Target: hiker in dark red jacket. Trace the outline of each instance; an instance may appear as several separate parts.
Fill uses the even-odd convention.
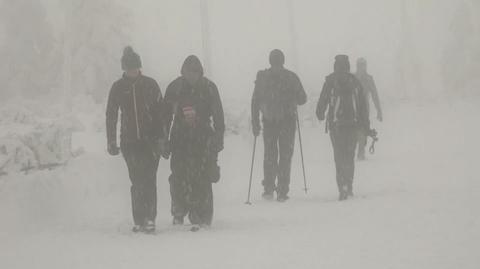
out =
[[[166,116],[166,125],[170,131],[171,165],[172,174],[169,179],[172,203],[171,212],[174,218],[173,225],[180,225],[184,224],[184,218],[187,214],[193,226],[191,231],[196,231],[202,227],[207,227],[211,225],[213,216],[213,202],[212,183],[218,182],[220,178],[220,170],[217,164],[218,153],[223,150],[224,133],[225,129],[223,108],[217,87],[214,83],[205,77],[202,65],[199,59],[192,55],[185,60],[181,70],[181,75],[168,86],[165,96]]]
[[[130,47],[126,47],[121,61],[124,72],[122,78],[115,82],[110,90],[106,112],[106,128],[109,154],[116,157],[121,151],[128,166],[130,180],[132,184],[131,188],[132,210],[134,222],[133,232],[155,232],[155,224],[157,199],[156,186],[156,177],[160,156],[166,154],[165,143],[165,133],[162,121],[162,95],[157,82],[153,79],[142,75],[140,70],[142,66],[140,56]],[[117,143],[117,126],[119,111],[121,112],[121,118],[120,149]]]
[[[353,196],[353,183],[355,166],[354,162],[358,131],[361,130],[368,134],[371,132],[365,96],[362,85],[354,75],[350,73],[350,65],[348,56],[344,55],[338,55],[335,59],[334,71],[331,75],[327,76],[317,106],[316,113],[319,120],[321,121],[325,120],[325,113],[328,108],[327,123],[334,151],[334,156],[336,168],[336,179],[340,195],[339,200],[343,201]]]
[[[264,189],[263,198],[269,200],[273,199],[275,189],[277,193],[277,201],[284,202],[289,199],[288,195],[290,182],[291,164],[294,148],[294,143],[296,128],[297,106],[305,104],[307,100],[307,97],[299,77],[293,72],[284,68],[285,56],[280,50],[273,50],[270,54],[270,59],[271,68],[258,72],[255,84],[251,107],[252,111],[252,129],[255,137],[259,136],[261,131],[260,118],[260,111],[262,115],[264,146],[265,144],[264,161],[264,178],[263,183]],[[278,184],[276,181],[278,177]]]

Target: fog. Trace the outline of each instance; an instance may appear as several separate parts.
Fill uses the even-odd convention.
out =
[[[232,268],[320,268],[479,269],[480,239],[478,155],[480,147],[480,0],[51,0],[0,0],[0,268]],[[162,92],[179,74],[184,59],[193,53],[201,59],[207,76],[218,85],[221,103],[213,87],[201,81],[189,97],[187,83],[162,103],[151,80],[123,80],[111,87],[123,74],[120,60],[126,46],[132,46],[142,59],[142,73],[157,80]],[[378,88],[379,100],[370,77],[361,73],[375,107],[366,105],[349,82],[343,90],[343,74],[335,74],[335,85],[324,93],[320,107],[329,103],[327,122],[315,109],[325,77],[332,73],[335,55],[347,53],[354,73],[357,59],[364,57]],[[268,82],[259,83],[255,100],[264,122],[251,121],[251,100],[257,71],[269,68],[269,53],[275,48],[285,51],[286,67],[299,75],[309,99],[303,106],[305,96],[296,82],[295,93],[285,91],[286,87],[262,87],[276,84],[277,69],[267,73]],[[130,51],[124,63],[137,71],[138,58]],[[201,209],[211,215],[199,222],[191,218]],[[343,125],[337,116],[352,115]],[[175,120],[164,128],[163,118]],[[199,69],[194,59],[189,68]],[[161,129],[172,130],[162,137]]]
[[[368,60],[370,72],[375,76],[383,99],[390,100],[438,97],[452,91],[462,91],[478,84],[479,58],[480,6],[478,1],[430,0],[421,1],[397,0],[335,1],[301,0],[296,1],[258,0],[233,1],[215,0],[204,1],[209,19],[202,29],[201,0],[165,1],[142,0],[132,1],[108,0],[61,1],[57,0],[2,0],[0,51],[4,58],[2,70],[2,100],[22,93],[26,96],[52,93],[70,95],[84,93],[95,95],[98,101],[103,102],[110,86],[121,74],[119,60],[124,46],[131,44],[142,57],[144,73],[158,80],[163,90],[178,74],[183,60],[190,54],[197,54],[205,63],[208,75],[217,83],[224,99],[247,101],[251,95],[256,72],[268,67],[268,53],[275,48],[283,49],[287,58],[287,67],[298,73],[312,101],[317,98],[325,76],[331,73],[334,55],[349,54],[353,71],[357,57],[364,57]]]

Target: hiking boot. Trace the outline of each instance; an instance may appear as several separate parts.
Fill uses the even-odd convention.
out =
[[[289,198],[289,196],[285,194],[280,194],[279,196],[278,194],[277,201],[282,203],[287,201]]]
[[[197,232],[201,229],[200,225],[193,225],[190,230],[192,232]]]
[[[265,191],[262,195],[262,198],[266,200],[271,201],[274,199],[274,195],[273,192],[269,192]]]
[[[155,233],[155,223],[152,221],[147,221],[146,225],[144,226],[143,231],[148,234],[152,234]]]
[[[134,225],[132,228],[132,232],[135,233],[137,233],[141,231],[142,229],[143,228],[139,225]]]
[[[174,217],[173,220],[173,225],[175,226],[184,225],[184,218],[182,217]]]
[[[352,198],[354,197],[353,188],[352,186],[349,186],[347,193],[347,198]]]
[[[341,189],[340,188],[339,201],[344,201],[348,199],[348,196],[349,190],[348,186],[344,185],[343,185]]]

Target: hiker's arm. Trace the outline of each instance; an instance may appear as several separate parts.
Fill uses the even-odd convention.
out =
[[[307,101],[307,96],[303,86],[298,76],[295,74],[294,78],[295,92],[298,106],[299,105],[304,105]]]
[[[327,78],[323,86],[318,103],[317,102],[316,112],[317,118],[321,121],[325,120],[325,113],[329,102],[330,84]]]
[[[176,92],[176,81],[174,81],[168,86],[165,93],[165,97],[163,101],[163,118],[165,133],[166,137],[169,138],[170,136],[170,132],[172,124],[175,111],[174,112],[174,107]]]
[[[224,112],[221,99],[219,93],[217,86],[214,83],[210,83],[213,97],[213,104],[212,111],[213,125],[215,133],[215,151],[220,152],[224,147],[224,135],[225,131]]]
[[[163,103],[163,97],[159,86],[157,82],[153,80],[152,83],[152,94],[151,98],[154,100],[152,110],[152,116],[154,127],[154,137],[157,138],[165,138],[166,136],[165,127],[163,123],[162,115]]]
[[[381,105],[376,84],[373,78],[371,80],[372,87],[371,90],[372,99],[377,112],[377,117],[381,122],[383,119],[383,115],[381,107]]]
[[[117,126],[118,120],[119,102],[118,102],[116,93],[117,83],[114,83],[109,93],[107,104],[106,113],[106,129],[107,141],[109,145],[117,144]]]
[[[222,103],[217,86],[215,84],[211,83],[212,90],[213,94],[213,126],[216,134],[219,136],[223,137],[225,131],[224,112]]]
[[[355,79],[356,83],[356,87],[358,91],[357,99],[358,101],[358,106],[359,112],[358,110],[360,124],[365,131],[370,131],[370,124],[368,107],[367,103],[368,101],[365,94],[364,89],[362,85],[358,79]]]

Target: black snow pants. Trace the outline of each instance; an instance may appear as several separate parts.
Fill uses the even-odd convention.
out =
[[[266,193],[272,193],[275,189],[279,195],[287,195],[289,191],[291,167],[291,162],[294,150],[294,144],[296,128],[296,121],[295,117],[289,117],[278,121],[263,120],[264,156],[264,176],[263,185]],[[275,184],[277,178],[278,180],[277,187]]]
[[[182,139],[175,142],[172,150],[171,163],[171,169],[172,173],[169,178],[171,197],[171,211],[173,217],[180,218],[187,216],[192,224],[205,225],[211,225],[214,211],[213,206],[212,175],[212,168],[217,167],[217,159],[218,153],[210,153],[208,150],[208,135],[202,135],[191,138],[182,137]]]
[[[126,143],[122,143],[121,150],[128,167],[129,175],[132,184],[131,189],[132,212],[135,225],[145,225],[147,221],[155,221],[157,210],[157,201],[156,176],[159,163],[159,159],[155,157],[149,145],[146,141],[137,141],[139,142]]]
[[[360,159],[364,159],[365,157],[365,151],[367,143],[367,137],[366,133],[363,129],[359,129],[357,132],[357,138],[358,150],[357,157]]]
[[[336,169],[336,179],[338,187],[340,193],[345,192],[353,192],[353,184],[355,165],[355,151],[357,142],[358,128],[354,125],[344,125],[342,126],[333,126],[330,129],[330,133],[331,141],[333,146]]]

